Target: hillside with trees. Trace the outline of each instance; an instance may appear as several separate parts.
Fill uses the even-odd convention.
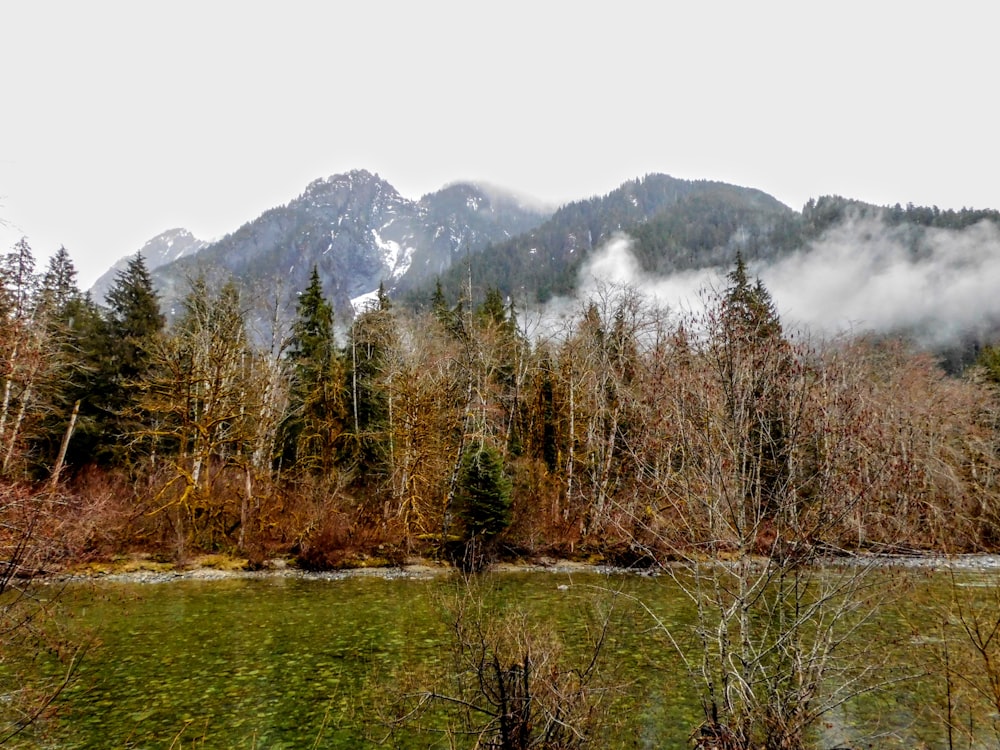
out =
[[[181,560],[198,551],[226,551],[256,563],[288,554],[307,567],[321,568],[434,555],[475,566],[496,558],[562,555],[639,565],[710,544],[719,551],[747,544],[733,508],[753,514],[757,551],[775,551],[792,516],[802,543],[824,550],[996,550],[1000,534],[998,407],[993,349],[961,377],[946,375],[929,355],[894,339],[860,337],[811,342],[782,327],[766,287],[750,276],[741,254],[705,312],[677,316],[630,288],[605,287],[581,303],[560,329],[543,338],[529,338],[503,293],[494,288],[473,305],[439,288],[426,312],[395,304],[384,291],[339,334],[316,269],[301,291],[289,335],[262,347],[247,331],[249,305],[238,285],[194,278],[168,326],[141,255],[118,275],[103,309],[77,289],[69,253],[62,251],[38,274],[29,244],[21,242],[2,258],[4,395],[0,404],[0,454],[5,485],[40,492],[49,509],[38,529],[53,559],[86,560],[142,550]],[[650,238],[680,236],[685,227],[663,213]],[[785,214],[776,210],[773,239]]]
[[[607,195],[567,204],[536,229],[501,243],[493,243],[441,275],[440,282],[445,293],[454,296],[462,295],[470,275],[477,290],[495,289],[521,303],[544,302],[554,296],[569,296],[576,290],[579,271],[595,251],[620,232],[635,239],[638,257],[645,271],[660,274],[681,270],[731,264],[739,251],[748,259],[765,259],[801,245],[798,214],[761,191],[714,182],[681,180],[664,175],[650,175],[627,183]],[[427,286],[411,296],[414,300],[427,297]]]

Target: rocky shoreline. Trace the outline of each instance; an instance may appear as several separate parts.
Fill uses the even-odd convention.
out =
[[[228,565],[206,564],[196,561],[189,565],[177,566],[161,563],[138,563],[85,567],[41,575],[38,580],[45,583],[98,582],[153,584],[195,580],[202,581],[237,579],[295,578],[309,580],[339,580],[351,577],[370,577],[388,579],[428,579],[455,574],[459,570],[452,566],[430,560],[416,559],[399,566],[362,566],[326,571],[315,571],[299,568],[282,559],[268,560],[261,569],[249,570],[230,560]],[[524,563],[502,563],[491,566],[489,571],[501,573],[528,572],[569,573],[578,572],[628,572],[624,569],[573,561],[543,559]]]
[[[458,573],[453,566],[425,559],[416,559],[399,566],[362,566],[326,571],[312,571],[299,568],[282,559],[268,560],[261,569],[249,570],[232,559],[225,565],[194,560],[192,564],[180,567],[164,563],[133,562],[125,565],[94,566],[46,574],[38,579],[43,583],[98,582],[154,584],[193,580],[202,581],[237,579],[296,578],[307,580],[340,580],[351,577],[372,577],[386,579],[429,579]],[[931,571],[950,570],[969,572],[1000,572],[1000,554],[974,554],[952,555],[929,554],[925,555],[892,555],[864,556],[830,559],[833,564],[875,565]],[[566,560],[541,559],[519,563],[501,563],[491,566],[488,571],[498,573],[555,573],[559,574],[589,572],[604,574],[625,574],[657,575],[656,571],[630,569],[612,566]]]

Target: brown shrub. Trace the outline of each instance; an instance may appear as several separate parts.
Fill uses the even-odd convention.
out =
[[[335,570],[344,568],[397,565],[402,563],[405,556],[404,549],[399,540],[377,525],[364,523],[364,519],[352,514],[338,511],[331,511],[324,517],[315,530],[303,539],[297,558],[299,565],[306,570]]]

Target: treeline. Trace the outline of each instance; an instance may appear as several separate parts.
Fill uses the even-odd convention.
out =
[[[891,226],[910,225],[914,227],[962,230],[986,220],[1000,224],[1000,212],[990,209],[979,209],[963,208],[958,211],[951,209],[941,209],[936,206],[919,206],[909,203],[904,207],[897,203],[892,206],[879,206],[839,196],[822,196],[817,199],[811,199],[803,206],[802,214],[803,238],[816,238],[825,230],[851,217],[862,218],[880,218]]]
[[[678,550],[723,553],[742,543],[738,508],[752,509],[756,527],[796,528],[796,542],[836,549],[994,550],[1000,541],[1000,447],[995,386],[983,377],[949,378],[930,359],[898,342],[855,340],[813,342],[783,330],[765,287],[748,279],[741,259],[704,314],[677,317],[629,289],[610,288],[583,303],[553,331],[534,330],[494,289],[478,304],[448,298],[439,287],[425,314],[398,310],[384,294],[339,333],[315,271],[286,333],[263,346],[247,328],[255,301],[243,299],[234,283],[216,288],[197,278],[167,328],[141,255],[119,274],[103,308],[80,292],[65,249],[38,275],[26,241],[2,259],[0,458],[6,483],[32,486],[58,500],[49,535],[72,557],[108,556],[136,548],[181,557],[196,551],[229,551],[260,561],[274,554],[297,554],[305,566],[336,566],[374,557],[396,561],[410,554],[511,555],[590,555],[625,564],[663,558]],[[774,553],[783,540],[754,535],[763,553]]]

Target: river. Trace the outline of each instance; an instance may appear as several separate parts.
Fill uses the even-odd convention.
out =
[[[72,683],[61,695],[52,718],[18,738],[14,746],[61,748],[352,748],[374,746],[387,734],[386,695],[403,682],[446,673],[451,668],[454,640],[447,608],[463,585],[455,576],[269,576],[154,583],[79,582],[43,587],[43,594],[55,596],[73,639],[90,644]],[[600,747],[681,749],[702,717],[695,683],[663,631],[665,627],[685,651],[694,648],[695,608],[669,577],[574,572],[501,573],[490,577],[485,596],[496,607],[524,612],[528,623],[542,623],[559,634],[570,658],[586,658],[588,635],[608,615],[608,637],[601,655],[601,679],[614,689],[603,705],[616,719]],[[957,591],[986,607],[995,597],[995,572],[961,572],[956,579],[943,573],[909,572],[876,573],[900,591],[855,635],[853,653],[885,661],[885,668],[872,676],[892,687],[855,697],[823,717],[818,743],[826,747],[848,742],[869,747],[948,747],[945,726],[947,680],[930,667],[938,662],[940,608]],[[448,747],[446,738],[406,729],[387,741],[391,747]],[[973,723],[980,736],[990,726],[989,711],[967,698],[968,709],[956,699],[952,715]],[[956,646],[951,663],[960,663]]]

